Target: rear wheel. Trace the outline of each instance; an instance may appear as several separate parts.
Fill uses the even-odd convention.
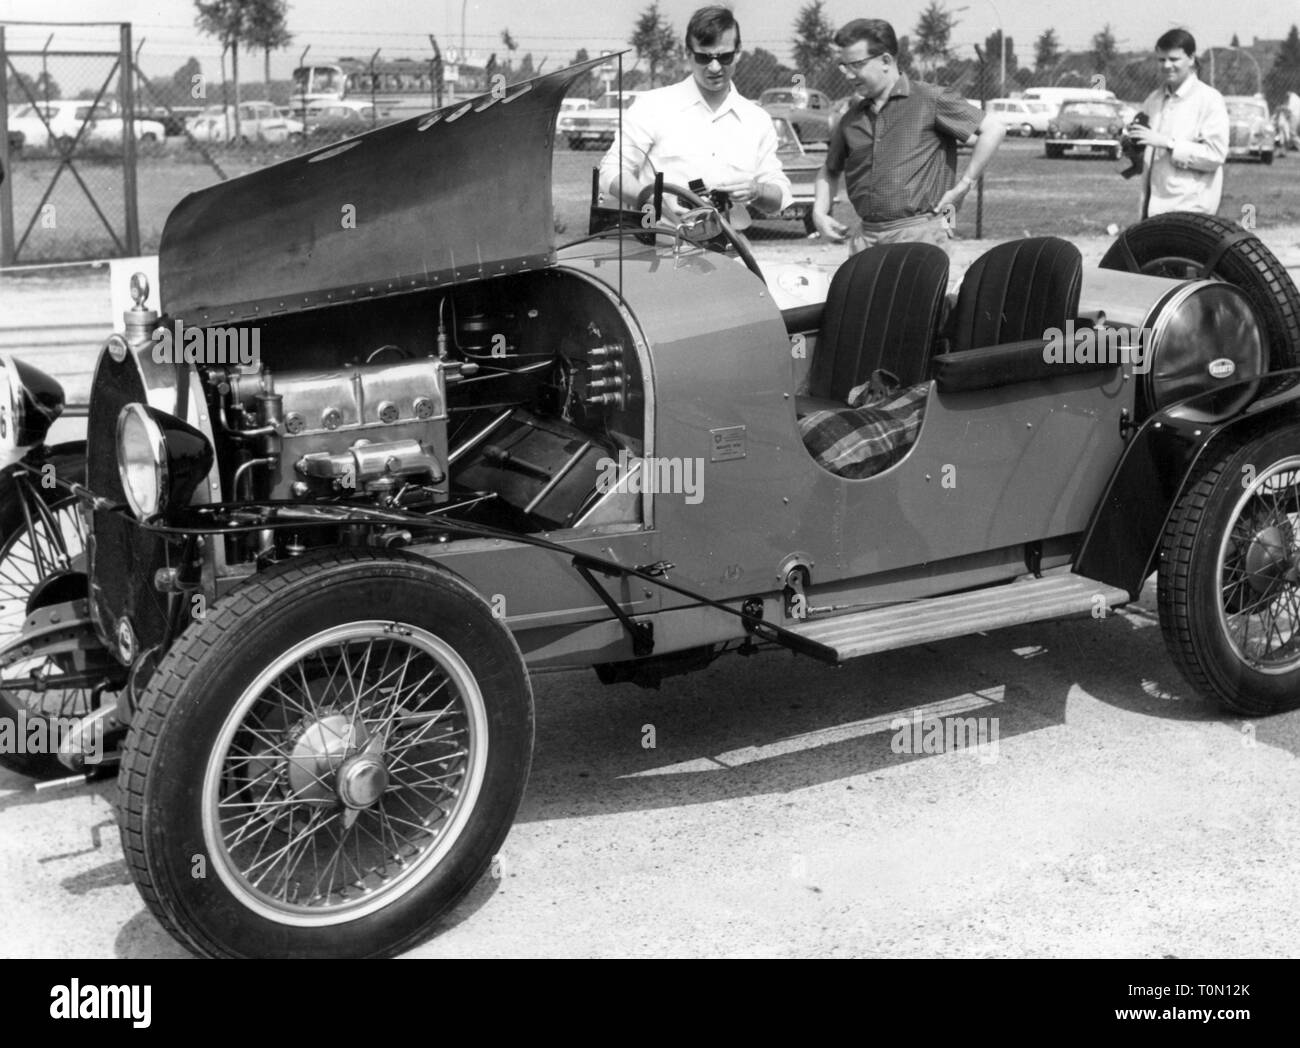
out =
[[[1168,650],[1187,678],[1204,694],[1234,712],[1253,716],[1270,714],[1300,707],[1300,426],[1293,425],[1224,450],[1179,500],[1163,536],[1158,577],[1160,621]]]
[[[1019,132],[1022,137],[1028,138],[1033,136],[1034,130],[1031,124],[1026,122],[1021,124],[1019,128]]]
[[[160,663],[139,702],[119,772],[119,820],[127,863],[148,907],[177,938],[198,953],[215,956],[386,956],[418,943],[483,874],[510,827],[526,782],[533,737],[531,690],[518,647],[485,601],[457,579],[417,558],[353,553],[302,558],[249,580],[188,629]]]
[[[1286,269],[1257,236],[1242,236],[1242,227],[1219,216],[1174,211],[1144,220],[1126,229],[1102,257],[1100,267],[1182,279],[1203,277],[1206,264],[1216,259],[1210,275],[1242,288],[1257,311],[1267,333],[1272,369],[1300,366],[1300,293]]]
[[[76,499],[61,488],[42,484],[42,478],[12,467],[0,474],[0,647],[18,635],[26,617],[28,603],[38,586],[47,586],[58,576],[69,577],[84,551],[85,537]],[[0,671],[0,722],[9,722],[5,729],[17,747],[0,746],[0,765],[28,776],[46,778],[69,773],[50,750],[49,718],[81,717],[92,710],[92,692],[86,688],[58,689],[57,677],[72,667],[63,656],[20,660]],[[51,453],[41,464],[55,467],[53,475],[65,481],[85,483],[85,455],[83,450]],[[43,690],[5,685],[6,681],[41,679],[46,678]],[[32,752],[31,739],[43,739],[42,752]],[[48,727],[36,726],[43,719]]]
[[[1266,165],[1272,165],[1274,158],[1274,152],[1270,150],[1261,153],[1261,162]]]
[[[1045,147],[1045,157],[1048,159],[1058,159],[1063,157],[1064,151],[1064,146],[1048,144]]]

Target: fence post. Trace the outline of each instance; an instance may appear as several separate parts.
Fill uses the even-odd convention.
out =
[[[131,22],[120,23],[119,98],[123,122],[123,177],[126,251],[131,256],[137,256],[141,254],[137,188],[137,161],[135,127],[134,57],[131,44]]]
[[[14,259],[13,182],[12,160],[8,147],[8,105],[7,88],[8,58],[5,40],[5,27],[0,24],[0,175],[3,179],[0,183],[0,266],[13,265]]]

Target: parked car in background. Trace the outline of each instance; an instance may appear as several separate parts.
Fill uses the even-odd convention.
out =
[[[591,99],[573,98],[575,99],[564,99],[557,119],[556,130],[558,135],[567,139],[568,135],[573,129],[572,118],[578,114],[589,111],[595,106]]]
[[[829,122],[825,117],[810,115],[809,119],[820,120],[822,125],[821,151],[810,150],[795,130],[790,120],[783,116],[772,116],[778,139],[778,155],[785,173],[790,179],[793,192],[793,203],[778,215],[770,216],[775,219],[801,221],[807,234],[812,235],[816,230],[811,218],[815,179],[824,159],[825,142],[829,135]]]
[[[315,144],[340,140],[366,132],[377,126],[378,120],[374,107],[369,105],[351,105],[343,103],[317,103],[308,107],[306,117],[306,136],[308,141]]]
[[[598,104],[573,115],[565,133],[569,145],[572,149],[581,150],[591,147],[606,149],[612,144],[621,118],[621,112],[631,107],[642,92],[636,91],[611,92],[604,93]]]
[[[1046,134],[1049,122],[1056,113],[1056,107],[1050,102],[1033,100],[1001,98],[988,100],[984,105],[985,111],[993,114],[1002,122],[1008,133],[1028,137]]]
[[[1255,96],[1230,96],[1224,96],[1230,123],[1228,159],[1255,159],[1265,164],[1272,164],[1275,153],[1275,129],[1265,99]]]
[[[819,90],[800,87],[768,88],[759,94],[758,104],[764,108],[775,107],[785,107],[815,111],[824,116],[829,114],[834,104],[828,95]]]
[[[301,140],[303,136],[303,123],[296,118],[284,116],[278,107],[264,100],[240,103],[236,122],[236,107],[232,105],[211,107],[188,120],[185,125],[196,141],[218,143],[232,142],[237,134],[243,142],[279,144]]]
[[[776,121],[783,120],[788,124],[804,149],[813,152],[825,153],[828,148],[832,125],[829,119],[829,110],[818,110],[775,104],[764,107],[765,111]]]
[[[1064,156],[1101,155],[1116,159],[1121,156],[1121,140],[1124,124],[1120,103],[1114,101],[1095,100],[1091,101],[1073,101],[1064,103],[1056,117],[1049,122],[1045,150],[1046,158],[1060,158]]]
[[[170,108],[163,106],[155,106],[141,111],[141,115],[158,122],[162,124],[167,137],[185,134],[186,121],[202,112],[202,107],[174,106]]]
[[[19,149],[27,146],[48,147],[54,144],[65,149],[71,145],[122,143],[124,131],[124,120],[103,103],[97,106],[85,100],[54,100],[23,106],[9,122],[11,147],[17,136]],[[167,135],[163,124],[153,119],[138,117],[133,122],[135,141],[142,143],[162,141]]]
[[[1103,101],[1118,102],[1117,96],[1111,91],[1099,88],[1069,87],[1034,87],[1025,89],[1021,96],[1023,100],[1044,102],[1054,107],[1058,113],[1061,106],[1068,102],[1089,101]]]

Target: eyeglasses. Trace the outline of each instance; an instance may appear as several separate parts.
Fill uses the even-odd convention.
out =
[[[715,60],[722,66],[730,66],[734,61],[737,54],[735,50],[726,52],[712,53],[693,50],[691,53],[696,64],[706,66]]]
[[[879,52],[874,54],[870,54],[866,57],[860,60],[850,62],[840,61],[837,66],[845,72],[849,71],[860,72],[866,65],[887,52]]]

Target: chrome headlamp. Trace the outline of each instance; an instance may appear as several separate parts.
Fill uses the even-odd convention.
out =
[[[119,476],[127,503],[136,518],[145,519],[172,507],[187,505],[197,486],[210,471],[213,459],[212,447],[202,433],[176,417],[139,403],[131,403],[122,409],[117,421],[117,452]]]

